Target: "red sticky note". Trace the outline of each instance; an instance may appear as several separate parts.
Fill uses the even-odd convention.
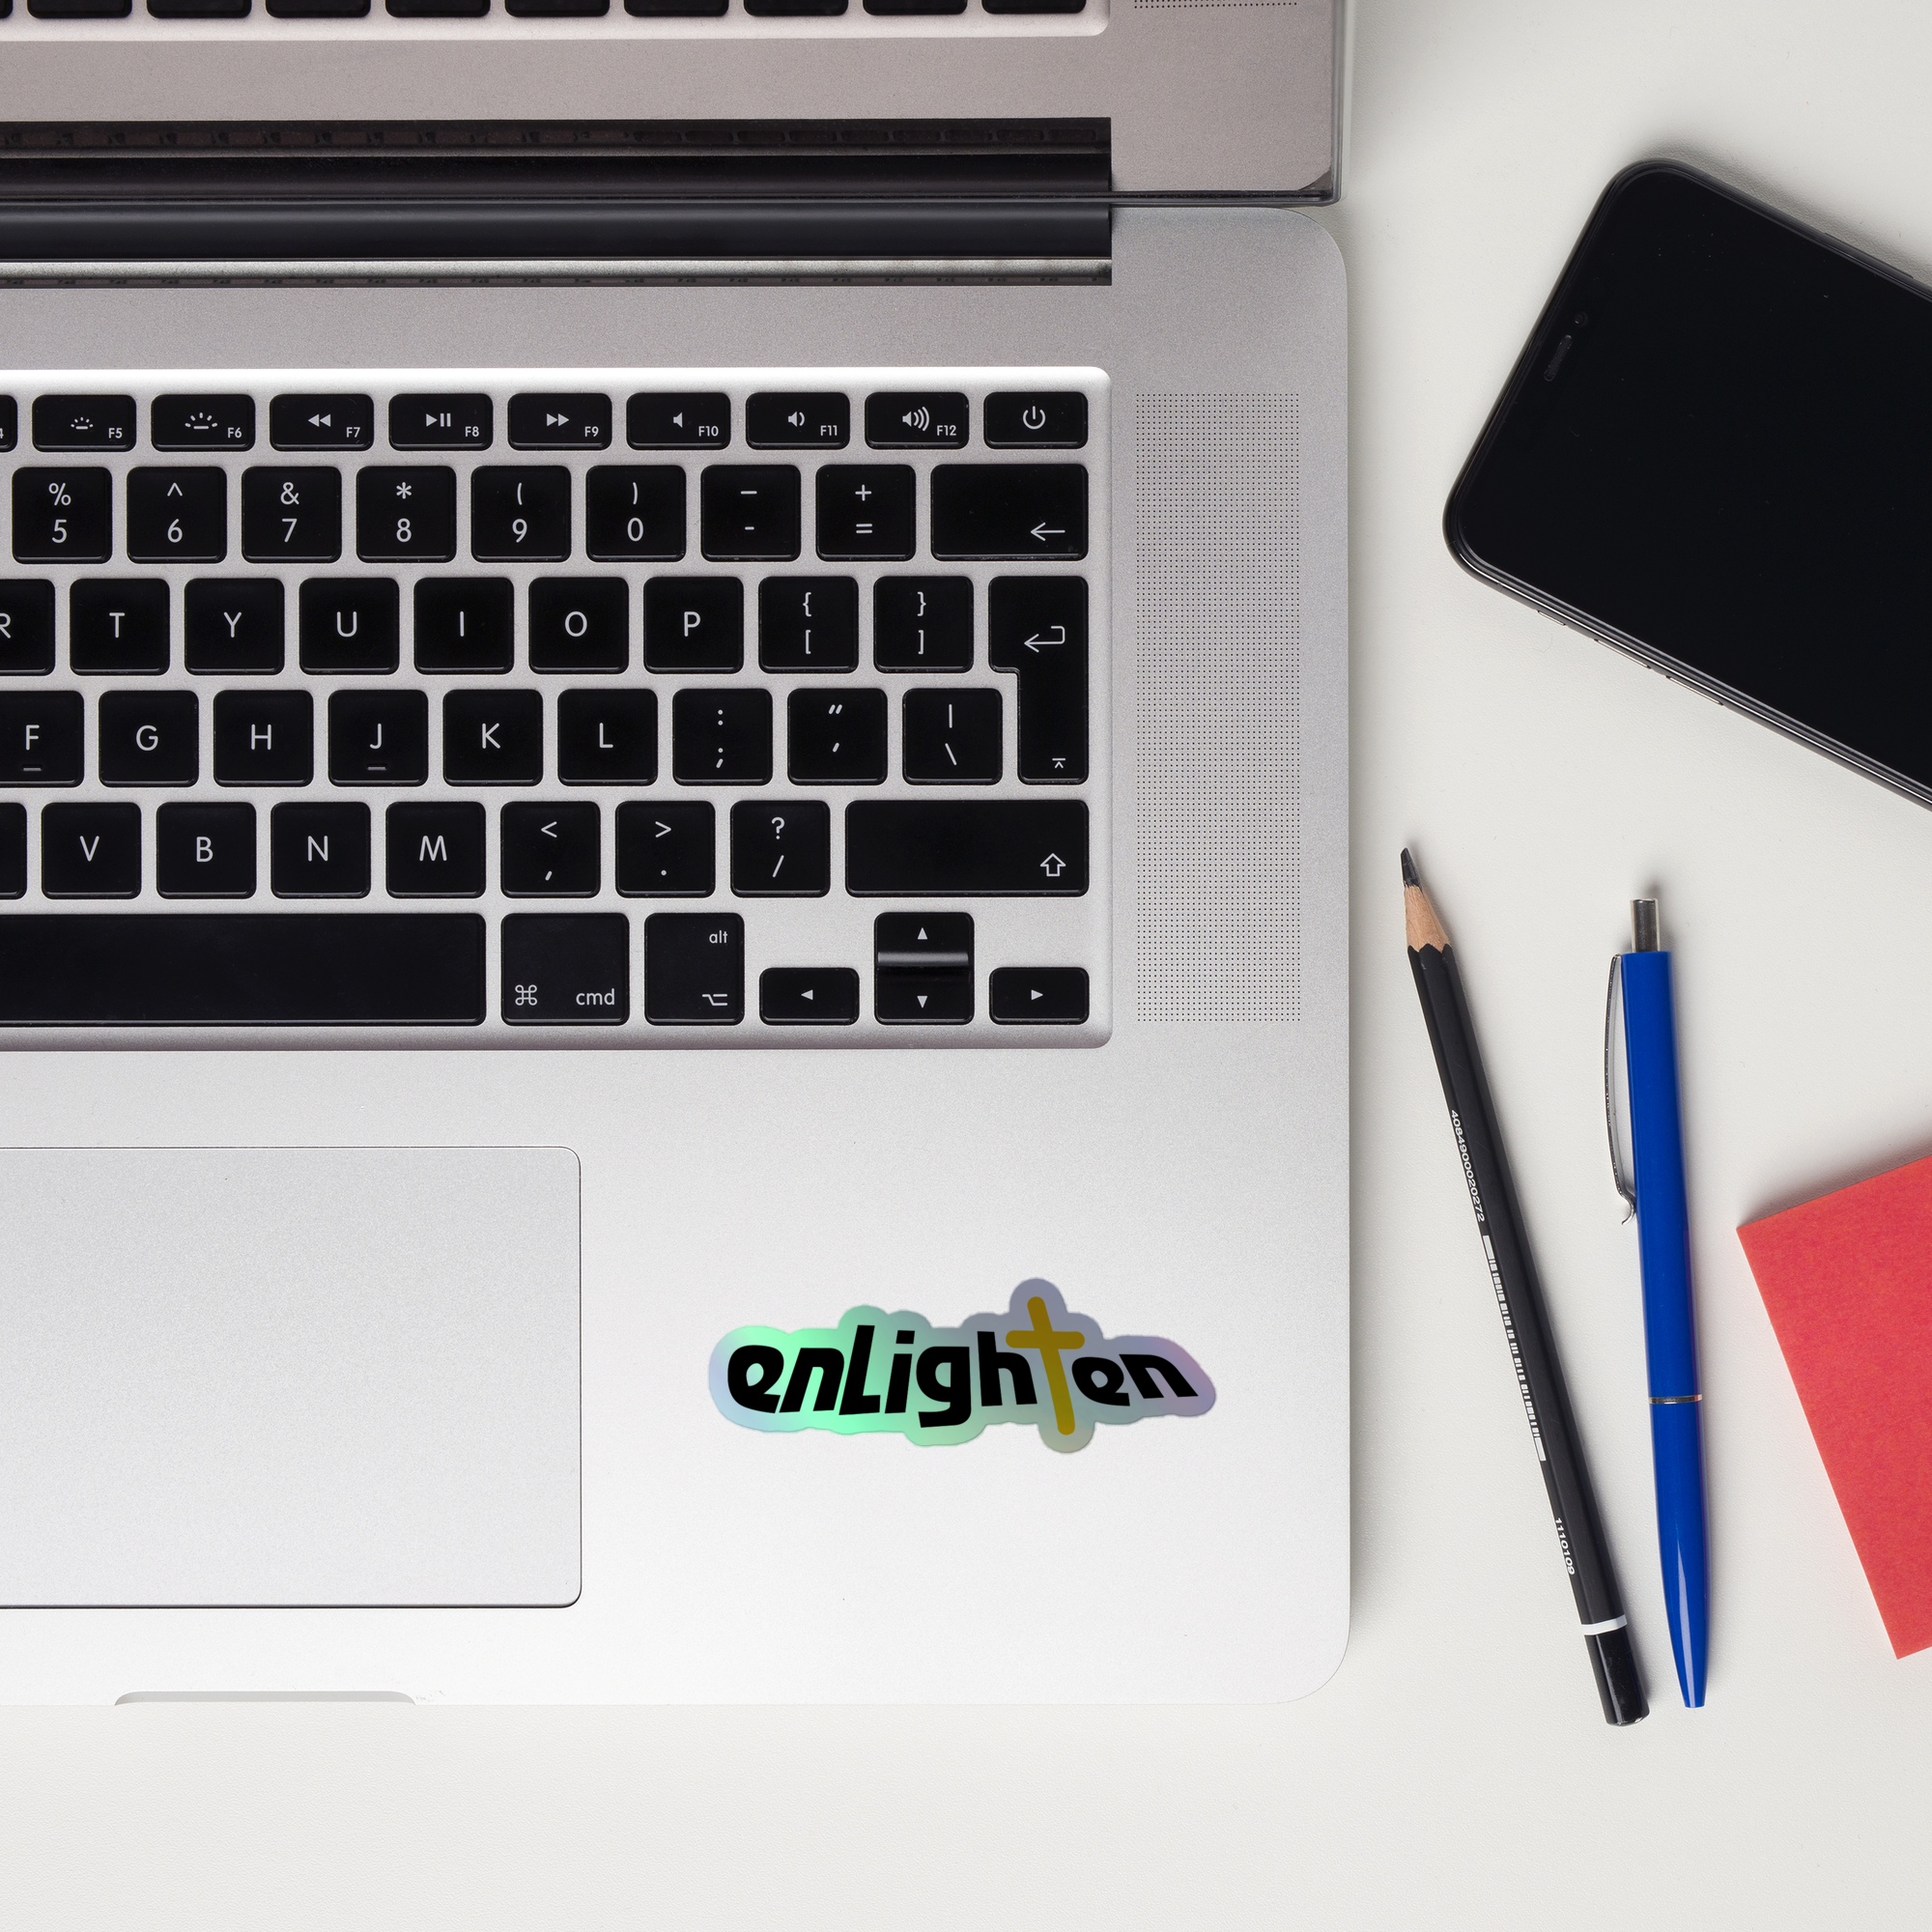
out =
[[[1899,1658],[1932,1645],[1932,1160],[1927,1158],[1738,1230],[1743,1245],[1895,1653]]]

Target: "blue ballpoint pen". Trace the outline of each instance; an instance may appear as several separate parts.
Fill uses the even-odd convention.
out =
[[[1635,1208],[1637,1216],[1658,1519],[1664,1594],[1680,1688],[1686,1707],[1700,1708],[1705,1700],[1707,1628],[1707,1538],[1701,1435],[1701,1404],[1694,1326],[1670,953],[1660,947],[1657,901],[1634,901],[1634,950],[1620,956]]]

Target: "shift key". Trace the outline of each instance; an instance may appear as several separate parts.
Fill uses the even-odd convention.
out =
[[[946,559],[1080,559],[1088,554],[1088,477],[1085,466],[1074,464],[955,464],[936,466],[931,480],[931,554]]]
[[[1076,896],[1087,893],[1089,881],[1089,813],[1080,800],[870,800],[848,804],[845,818],[846,887],[851,895],[873,896]]]

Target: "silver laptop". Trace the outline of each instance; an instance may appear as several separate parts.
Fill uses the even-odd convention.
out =
[[[1339,1662],[1348,1624],[1348,1114],[1345,295],[1338,256],[1314,222],[1272,206],[1142,206],[1147,156],[1198,152],[1256,191],[1326,190],[1339,52],[1305,7],[1307,116],[1136,106],[1167,12],[781,16],[53,18],[15,13],[0,174],[0,469],[9,533],[0,587],[0,1540],[1,1694],[17,1699],[313,1694],[485,1700],[1255,1700],[1312,1690]],[[329,89],[406,38],[417,75],[445,56],[489,90],[688,56],[709,88],[696,122],[333,123]],[[953,75],[952,129],[801,117],[819,60],[846,109],[889,58],[895,113]],[[311,71],[302,122],[214,122],[208,40],[272,108]],[[83,128],[45,119],[94,74],[104,103]],[[1242,15],[1251,48],[1293,39]],[[1218,62],[1231,22],[1198,14]]]

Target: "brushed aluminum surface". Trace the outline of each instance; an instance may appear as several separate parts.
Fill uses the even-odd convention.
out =
[[[360,365],[428,350],[450,367],[870,366],[921,361],[1101,369],[1111,393],[1115,1031],[1103,1046],[1073,1053],[42,1053],[0,1056],[0,1116],[16,1145],[548,1145],[574,1149],[582,1169],[583,1590],[569,1609],[5,1611],[0,1695],[104,1701],[131,1692],[337,1690],[501,1701],[1236,1700],[1297,1696],[1327,1677],[1347,1641],[1349,1544],[1348,803],[1345,286],[1332,242],[1296,214],[1129,211],[1117,215],[1111,287],[13,291],[0,303],[14,366],[207,369]],[[1136,1017],[1137,493],[1129,424],[1140,394],[1294,394],[1301,447],[1299,1018],[1146,1025]],[[1113,1333],[1171,1336],[1215,1381],[1210,1413],[1107,1432],[1070,1457],[1011,1427],[941,1450],[892,1437],[761,1436],[724,1420],[705,1386],[711,1350],[739,1324],[827,1325],[860,1302],[953,1324],[1042,1276]]]

